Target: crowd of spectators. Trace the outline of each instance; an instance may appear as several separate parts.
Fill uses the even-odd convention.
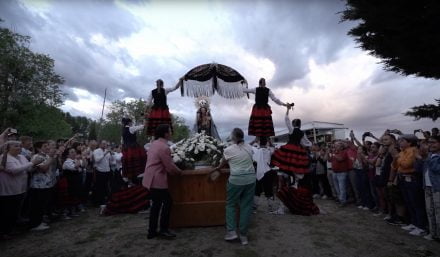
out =
[[[309,173],[304,176],[307,185],[313,193],[313,198],[332,199],[342,208],[353,205],[363,211],[370,211],[374,216],[383,218],[387,224],[400,226],[410,234],[416,236],[423,236],[428,240],[440,240],[440,136],[437,128],[433,128],[431,132],[418,130],[410,134],[405,134],[398,130],[386,130],[379,138],[367,131],[359,141],[352,132],[347,140],[335,140],[328,143],[314,144],[308,148],[310,162]],[[7,128],[0,136],[0,231],[1,239],[7,239],[23,231],[37,231],[50,229],[50,223],[62,220],[68,220],[79,216],[89,206],[100,206],[106,203],[112,191],[121,186],[121,147],[104,142],[80,140],[75,136],[68,140],[52,140],[33,142],[33,138],[26,136],[17,137],[17,131]],[[258,173],[262,169],[257,167],[257,190],[255,195],[260,196],[264,192],[268,197],[270,212],[276,214],[285,213],[274,209],[274,194],[271,190],[277,176],[272,173],[265,173],[269,168],[265,165],[263,173]],[[265,141],[258,146],[266,153],[259,155],[259,159],[266,160],[265,154],[274,152],[266,149]],[[229,149],[225,156],[226,161],[233,162]],[[246,213],[249,213],[249,201],[247,200]],[[240,189],[247,183],[238,183]],[[245,231],[241,231],[246,242]],[[230,238],[235,238],[236,234],[230,234]],[[248,218],[242,222],[248,223]]]
[[[80,216],[88,206],[99,206],[105,204],[111,192],[117,190],[123,183],[121,175],[121,163],[122,155],[120,145],[109,145],[107,141],[83,140],[76,135],[68,140],[63,139],[32,142],[32,138],[28,136],[18,136],[16,130],[8,128],[0,136],[0,235],[1,239],[7,239],[26,231],[40,231],[50,229],[51,223],[63,220],[68,220]]]

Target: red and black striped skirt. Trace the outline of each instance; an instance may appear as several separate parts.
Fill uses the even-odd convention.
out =
[[[318,207],[314,204],[312,194],[308,189],[300,187],[296,188],[288,186],[285,186],[278,191],[277,194],[278,197],[289,210],[293,214],[308,216],[312,215],[316,215],[320,212]]]
[[[154,135],[155,130],[158,125],[163,124],[169,124],[172,130],[171,114],[170,116],[169,109],[167,108],[152,108],[151,112],[149,113],[147,118],[148,120],[147,135],[151,135],[150,136]]]
[[[252,111],[249,123],[248,131],[248,135],[251,135],[261,137],[267,137],[274,136],[274,128],[271,113],[272,115],[272,112],[270,106],[260,107],[254,105]]]
[[[134,145],[136,146],[124,147],[122,151],[123,155],[122,160],[122,176],[131,179],[135,177],[144,172],[147,158],[147,156],[146,152],[144,148],[138,145]]]
[[[80,199],[70,194],[69,193],[69,187],[67,178],[65,176],[61,176],[59,180],[56,185],[56,204],[58,208],[65,208],[74,206],[80,204]]]
[[[149,202],[148,198],[149,192],[147,189],[142,186],[134,186],[129,188],[126,188],[116,193],[112,194],[105,208],[104,215],[112,215],[122,213],[135,213],[139,211],[144,209],[149,206]]]
[[[272,165],[277,166],[281,171],[285,172],[290,175],[294,175],[294,173],[299,174],[304,174],[309,172],[309,157],[306,151],[302,146],[288,143],[288,144],[282,146],[273,153],[271,161]]]

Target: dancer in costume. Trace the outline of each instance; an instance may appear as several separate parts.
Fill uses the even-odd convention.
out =
[[[272,156],[272,164],[280,169],[280,171],[294,177],[294,186],[285,185],[280,188],[277,194],[278,197],[290,211],[292,214],[307,215],[314,215],[319,214],[319,209],[313,202],[312,193],[308,184],[308,177],[303,176],[309,172],[309,157],[305,147],[313,144],[304,136],[304,132],[300,130],[301,124],[301,119],[294,119],[291,126],[288,116],[290,107],[287,109],[286,116],[286,122],[290,133],[288,143],[276,150]]]
[[[269,96],[276,104],[288,107],[292,106],[288,103],[284,103],[274,96],[274,95],[270,89],[266,87],[266,83],[264,78],[260,78],[259,83],[259,87],[251,89],[243,89],[243,93],[251,93],[255,94],[255,101],[250,118],[248,130],[248,135],[261,136],[267,137],[274,136],[274,130],[272,118],[272,113],[268,100]]]
[[[123,128],[122,129],[122,139],[123,143],[122,154],[122,176],[130,180],[131,181],[144,172],[147,157],[145,149],[137,143],[136,132],[144,129],[144,125],[133,126],[133,121],[129,118],[123,118],[122,121]]]
[[[181,83],[177,83],[175,87],[171,88],[163,88],[163,80],[159,79],[156,82],[157,89],[152,90],[147,100],[147,106],[149,106],[153,103],[150,113],[146,112],[146,118],[148,121],[147,134],[151,136],[154,135],[155,128],[161,124],[168,124],[172,128],[171,117],[167,103],[167,94],[174,91],[179,88],[180,84]]]

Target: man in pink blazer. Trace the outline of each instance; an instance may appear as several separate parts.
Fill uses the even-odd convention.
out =
[[[147,238],[151,239],[159,235],[168,238],[173,238],[177,236],[169,231],[169,221],[172,202],[171,196],[168,190],[168,173],[173,174],[181,174],[182,170],[177,167],[173,162],[170,149],[168,143],[172,134],[170,126],[167,124],[162,124],[155,128],[155,138],[148,151],[148,156],[142,183],[144,187],[150,190],[150,196],[152,201],[152,205],[150,213],[148,234]],[[160,217],[160,227],[159,234],[157,231],[159,215],[160,209],[162,209]]]

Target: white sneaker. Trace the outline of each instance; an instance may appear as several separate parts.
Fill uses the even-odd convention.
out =
[[[49,229],[49,226],[45,225],[42,223],[40,225],[31,229],[31,231],[41,231]]]
[[[425,230],[415,227],[417,228],[414,229],[410,232],[408,233],[411,235],[417,236],[421,236],[425,234],[426,233]]]
[[[272,214],[279,215],[283,215],[285,214],[284,207],[282,206],[280,206],[277,210],[271,213]]]
[[[411,231],[417,228],[417,227],[412,224],[408,224],[410,225],[400,227],[402,228],[402,229],[407,231]]]
[[[227,241],[231,241],[237,239],[238,237],[237,233],[234,231],[228,231],[225,236],[224,239]]]
[[[369,210],[369,208],[367,207],[363,207],[362,210]]]
[[[313,197],[313,199],[317,199],[321,197],[320,196],[319,194],[314,194]]]
[[[321,198],[321,199],[325,200],[329,198],[325,195],[324,194]]]
[[[431,234],[429,234],[423,237],[423,238],[430,241],[433,241],[434,239]]]
[[[248,240],[247,236],[240,235],[240,240],[242,245],[247,245],[248,244]]]
[[[100,205],[100,208],[99,215],[104,215],[105,209],[106,209],[106,205]]]
[[[356,207],[359,209],[363,209],[365,207],[361,205],[360,205]]]
[[[391,216],[389,214],[387,215],[383,218],[383,220],[387,220],[391,219]]]

